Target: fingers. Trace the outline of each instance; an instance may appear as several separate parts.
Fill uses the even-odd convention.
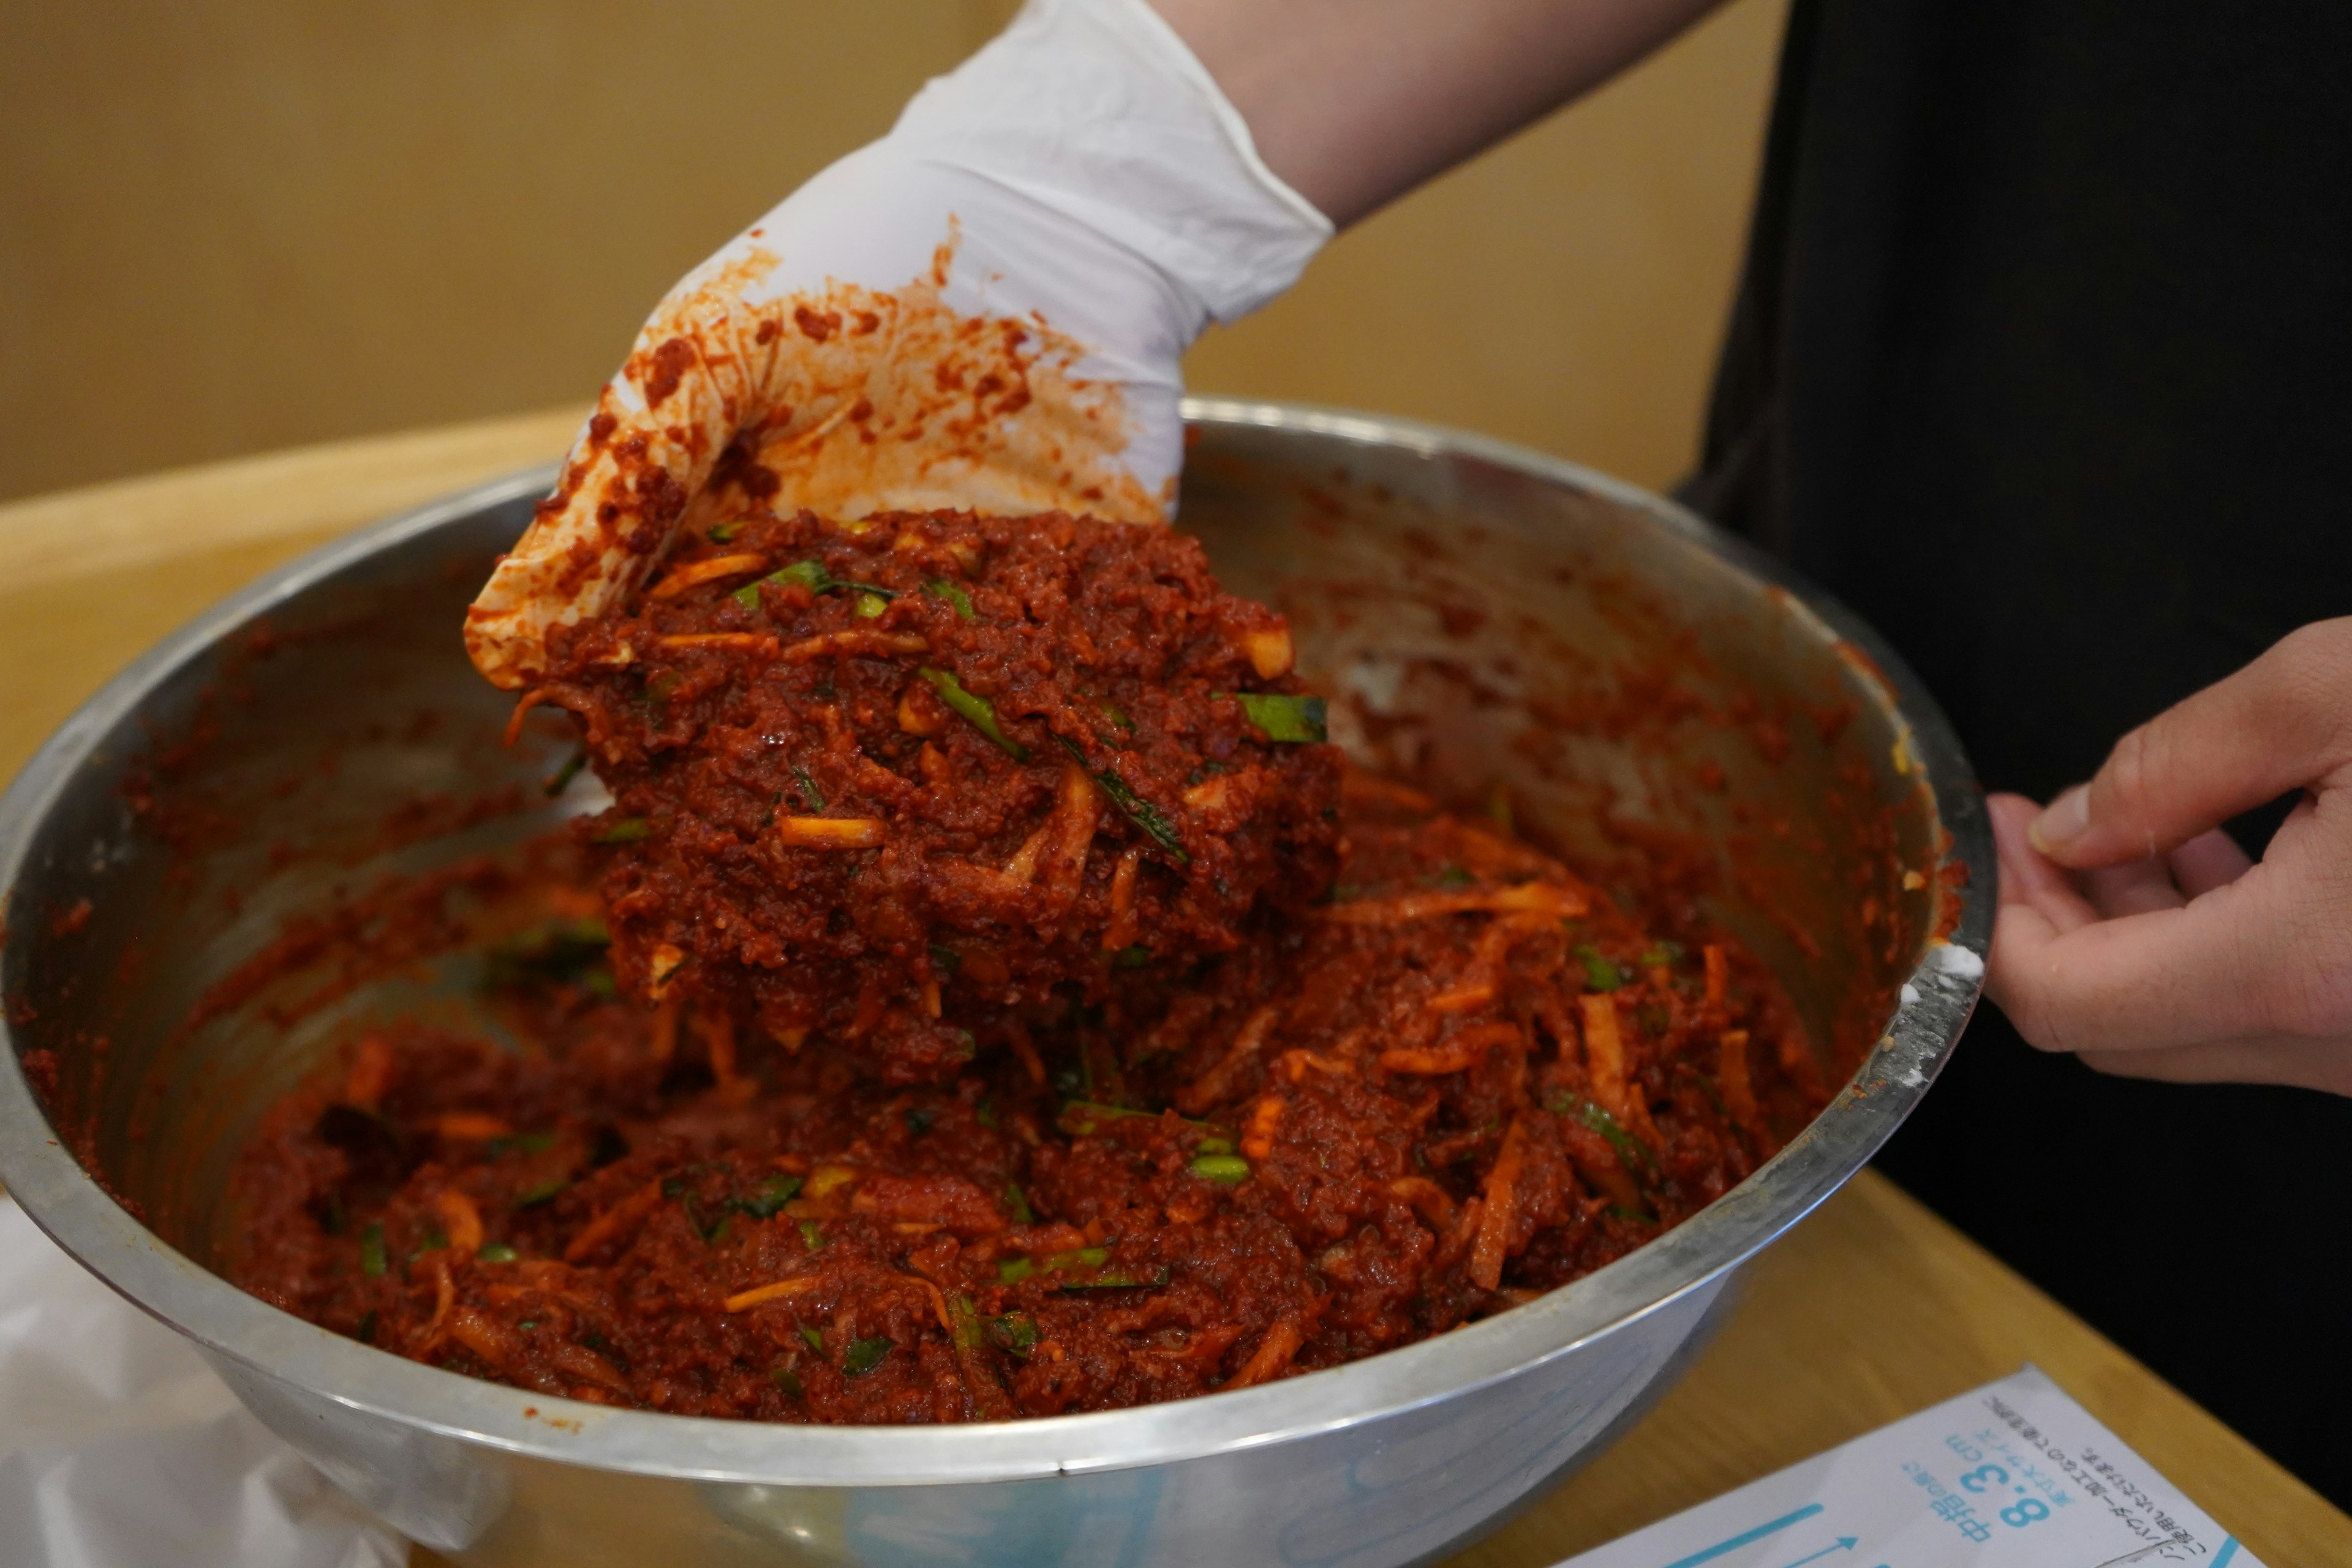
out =
[[[2029,1041],[2044,1049],[2092,1052],[2198,1045],[2265,1031],[2249,1026],[2261,1018],[2261,988],[2271,973],[2271,954],[2250,952],[2247,940],[2264,929],[2244,878],[2183,907],[2154,908],[2104,920],[2027,841],[2021,829],[2030,804],[2002,796],[1992,814],[2003,879],[1987,980],[1987,990]]]
[[[2013,910],[2031,914],[2053,934],[2092,924],[2100,918],[2098,910],[2085,899],[2068,873],[2034,851],[2028,840],[2028,826],[2042,808],[2029,798],[2011,794],[1996,794],[1988,798],[1988,810],[1994,829],[2000,870],[1998,919]]]
[[[2088,899],[2102,918],[2110,919],[2131,914],[2181,908],[2188,900],[2173,880],[2168,861],[2162,858],[2149,858],[2080,874]]]
[[[2123,738],[2090,784],[2063,793],[2032,826],[2032,844],[2052,860],[2078,869],[2154,857],[2183,845],[2229,817],[2352,764],[2352,618],[2309,625],[2290,635],[2243,669],[2189,698]]]
[[[2319,1040],[2271,1036],[2147,1050],[2089,1051],[2081,1054],[2085,1065],[2110,1075],[2178,1083],[2226,1082],[2272,1084],[2311,1089],[2341,1095],[2352,1095],[2352,1037]]]
[[[2095,920],[2181,907],[2187,900],[2238,879],[2253,863],[2227,834],[2218,829],[2200,835],[2162,858],[2146,858],[2072,876],[2032,848],[2028,828],[2042,808],[2021,795],[1996,795],[1990,801],[2002,857],[2004,898],[2013,895],[2040,908],[2055,929],[2069,930]]]
[[[2235,880],[2251,868],[2252,861],[2227,833],[2218,828],[2200,835],[2177,847],[2167,857],[2174,880],[2181,893],[2192,899]]]
[[[773,258],[753,247],[707,285],[667,300],[640,334],[635,352],[601,394],[595,412],[565,462],[558,485],[511,552],[502,558],[467,614],[465,637],[473,662],[498,687],[520,689],[545,669],[547,636],[554,627],[596,617],[625,597],[665,552],[690,499],[699,490],[739,427],[765,417],[765,362],[772,357],[760,323],[739,305],[739,289],[773,264]]]
[[[2033,1046],[2076,1053],[2099,1071],[2167,1080],[2278,1083],[2352,1095],[2352,766],[2313,693],[2339,679],[2352,694],[2352,640],[2340,622],[2316,629],[2329,636],[2283,642],[2277,668],[2251,669],[2191,700],[2212,708],[2167,745],[2210,734],[2218,752],[2233,724],[2300,760],[2292,769],[2251,761],[2253,798],[2269,798],[2273,779],[2303,773],[2308,788],[2257,864],[2212,827],[2178,837],[2168,853],[2127,855],[2111,836],[2105,858],[2070,871],[2035,847],[2059,809],[2037,816],[2032,801],[2002,795],[1989,802],[2002,874],[1986,990]],[[2217,813],[2234,806],[2202,761],[2137,766],[2122,746],[2101,777],[2121,776],[2112,798],[2126,802],[2149,778],[2183,782],[2177,798],[2202,798]],[[2100,796],[2092,791],[2076,798],[2095,828]],[[2165,802],[2161,790],[2139,797]]]
[[[524,687],[544,668],[550,631],[604,614],[643,581],[678,532],[754,507],[855,520],[882,511],[967,509],[1009,517],[1058,510],[1137,522],[1164,520],[1180,451],[1181,331],[1159,274],[1066,218],[892,150],[886,142],[844,159],[695,272],[657,309],[567,461],[558,487],[470,609],[466,638],[476,665],[499,686]]]

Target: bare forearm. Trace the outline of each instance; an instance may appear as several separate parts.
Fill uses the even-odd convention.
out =
[[[1244,116],[1268,166],[1336,222],[1345,226],[1605,79],[1673,36],[1720,0],[1150,0],[1202,60]]]

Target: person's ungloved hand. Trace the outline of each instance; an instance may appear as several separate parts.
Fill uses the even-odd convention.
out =
[[[2352,1094],[2352,617],[2314,624],[2293,633],[2252,664],[2125,736],[2092,781],[2062,794],[2045,812],[2018,795],[1995,795],[1991,803],[2003,876],[1987,987],[2028,1041],[2045,1049],[2071,1051],[2102,1071],[2170,1080],[2287,1083]],[[2298,789],[2305,793],[2256,864],[2219,828],[2223,820]]]
[[[1329,222],[1261,165],[1243,123],[1204,69],[1144,0],[1034,0],[1003,37],[916,98],[888,136],[831,166],[688,276],[657,308],[567,460],[557,488],[468,613],[468,651],[494,684],[518,689],[543,671],[549,629],[602,615],[640,583],[681,529],[719,522],[746,501],[850,520],[884,510],[960,508],[1010,516],[1055,509],[1131,521],[1160,521],[1172,501],[1181,449],[1180,354],[1210,318],[1234,319],[1286,289],[1330,233]]]

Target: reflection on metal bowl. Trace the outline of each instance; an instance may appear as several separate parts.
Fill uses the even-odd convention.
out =
[[[1428,426],[1284,405],[1197,401],[1181,524],[1202,537],[1226,584],[1292,614],[1304,672],[1349,698],[1344,735],[1364,755],[1470,803],[1502,789],[1521,828],[1605,869],[1630,842],[1680,845],[1703,903],[1780,971],[1841,1091],[1813,1126],[1740,1187],[1668,1236],[1567,1289],[1443,1337],[1332,1370],[1192,1401],[997,1426],[840,1429],[690,1419],[554,1400],[383,1354],[278,1311],[217,1279],[229,1158],[262,1108],[314,1066],[336,1028],[373,1009],[463,1006],[462,989],[427,964],[376,978],[279,1027],[261,997],[186,1026],[193,1004],[296,918],[384,873],[421,871],[547,830],[556,809],[434,813],[416,802],[530,801],[561,754],[553,729],[510,752],[496,743],[508,704],[470,670],[456,636],[464,604],[548,483],[544,471],[488,486],[341,542],[276,573],[169,639],[109,686],[47,743],[0,805],[9,1053],[0,1070],[0,1177],[43,1228],[113,1288],[193,1339],[260,1418],[410,1536],[469,1563],[1394,1564],[1426,1560],[1492,1527],[1603,1445],[1665,1387],[1728,1300],[1738,1268],[1857,1171],[1927,1089],[1973,1006],[1990,918],[1992,860],[1979,793],[1939,713],[1867,629],[1750,551],[1668,504],[1563,462]],[[42,1098],[18,1063],[37,1051]]]

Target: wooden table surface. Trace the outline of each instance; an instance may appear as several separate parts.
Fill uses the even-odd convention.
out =
[[[2187,1399],[1877,1175],[1867,1172],[1761,1258],[1741,1303],[1714,1344],[1643,1425],[1518,1521],[1453,1561],[1456,1568],[1538,1568],[2034,1362],[2271,1565],[2352,1563],[2352,1521]],[[0,505],[0,778],[10,777],[52,728],[141,649],[214,600],[299,551],[392,511],[558,455],[581,416],[570,410],[300,450]]]

